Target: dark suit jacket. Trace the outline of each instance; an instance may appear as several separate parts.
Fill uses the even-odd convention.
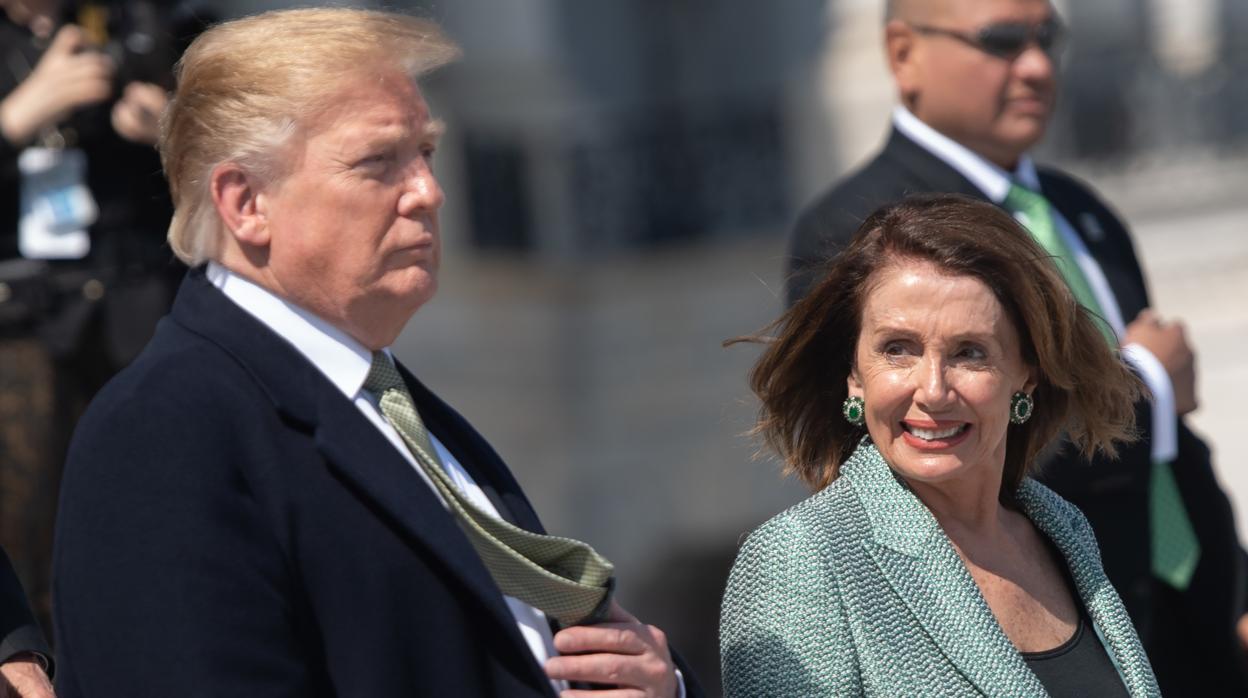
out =
[[[1152,580],[1149,537],[1150,409],[1146,400],[1137,405],[1137,423],[1145,437],[1121,450],[1117,461],[1099,457],[1089,465],[1071,447],[1050,455],[1042,463],[1039,479],[1084,511],[1097,534],[1107,574],[1120,593],[1151,656],[1163,693],[1181,689],[1184,694],[1208,680],[1212,686],[1242,685],[1232,625],[1244,586],[1241,558],[1230,505],[1214,476],[1207,447],[1181,422],[1178,456],[1174,465],[1180,488],[1202,546],[1202,558],[1188,592],[1181,595]],[[790,303],[806,294],[820,278],[822,263],[848,243],[863,220],[878,207],[911,194],[949,192],[984,199],[984,193],[947,164],[895,129],[881,154],[816,200],[799,218],[791,246],[788,293]],[[1042,193],[1072,225],[1102,269],[1127,323],[1150,304],[1146,284],[1126,226],[1086,185],[1052,168],[1039,168]],[[1200,673],[1171,664],[1180,651],[1200,658]]]
[[[167,696],[553,697],[551,685],[528,649],[502,596],[467,539],[430,489],[384,436],[303,355],[212,287],[199,268],[188,275],[171,312],[139,359],[103,390],[80,423],[66,468],[55,552],[55,613],[60,655],[60,696]],[[402,369],[422,417],[506,516],[525,528],[541,530],[541,523],[501,459],[465,420]]]

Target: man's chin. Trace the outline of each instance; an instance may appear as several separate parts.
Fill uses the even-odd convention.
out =
[[[1000,143],[1010,150],[1020,155],[1024,154],[1034,147],[1042,140],[1047,130],[1048,118],[1047,114],[1043,116],[1018,116],[1011,119],[1000,132]]]

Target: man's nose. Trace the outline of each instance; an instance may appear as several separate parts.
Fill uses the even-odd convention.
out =
[[[1019,75],[1027,79],[1033,80],[1052,81],[1056,73],[1056,58],[1045,50],[1035,41],[1030,41],[1014,61],[1012,68]]]
[[[406,177],[404,183],[405,189],[400,199],[400,214],[407,215],[438,210],[444,202],[444,194],[429,164],[423,161],[414,165]]]

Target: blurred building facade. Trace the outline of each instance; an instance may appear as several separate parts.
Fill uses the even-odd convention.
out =
[[[787,0],[780,2],[661,0],[444,0],[409,5],[441,23],[465,48],[464,60],[429,81],[432,108],[450,125],[437,162],[446,195],[444,278],[438,299],[420,312],[400,341],[397,353],[490,438],[531,494],[549,529],[588,539],[620,565],[622,599],[640,616],[667,628],[712,685],[717,688],[716,615],[725,572],[741,535],[803,494],[744,436],[756,411],[745,378],[757,350],[748,346],[723,349],[720,341],[760,329],[780,313],[785,232],[800,206],[881,145],[894,97],[879,45],[883,0]],[[1248,70],[1248,4],[1240,0],[1072,0],[1057,3],[1071,26],[1059,115],[1040,155],[1091,177],[1133,221],[1208,205],[1233,207],[1248,176],[1248,93],[1235,78]],[[236,12],[281,5],[235,0]]]

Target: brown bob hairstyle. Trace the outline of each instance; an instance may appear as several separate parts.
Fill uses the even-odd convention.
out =
[[[1030,470],[1040,451],[1063,432],[1089,459],[1097,450],[1113,456],[1116,442],[1134,438],[1134,405],[1142,384],[1108,345],[1097,324],[1102,321],[1077,303],[1051,258],[1011,216],[993,205],[958,195],[919,196],[879,209],[865,220],[847,247],[827,262],[822,279],[813,291],[752,340],[768,344],[751,373],[750,384],[763,403],[755,430],[783,457],[787,469],[816,491],[830,485],[865,433],[865,427],[852,425],[840,413],[858,341],[864,299],[873,290],[879,271],[902,260],[928,261],[951,275],[977,278],[991,290],[1018,332],[1023,361],[1037,372],[1033,416],[1026,424],[1008,426],[1002,497],[1008,500]]]

